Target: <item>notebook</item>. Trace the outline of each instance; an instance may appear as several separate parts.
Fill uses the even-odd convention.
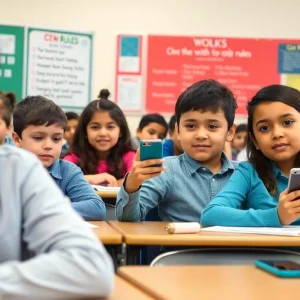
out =
[[[201,231],[207,231],[218,232],[231,233],[252,234],[270,235],[287,236],[300,236],[300,226],[294,226],[272,227],[233,227],[217,226],[213,226],[211,227],[201,228]]]

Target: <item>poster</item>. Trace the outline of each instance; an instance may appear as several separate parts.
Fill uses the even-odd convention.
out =
[[[256,92],[264,86],[272,84],[291,84],[300,89],[300,51],[297,47],[300,41],[294,40],[268,39],[211,37],[167,36],[159,36],[149,35],[148,40],[147,77],[146,88],[146,102],[145,107],[147,112],[174,113],[175,104],[179,95],[188,87],[199,80],[208,79],[214,79],[230,87],[237,97],[238,107],[236,115],[247,115],[246,107],[247,103]],[[296,45],[297,51],[292,49],[291,45]]]
[[[91,98],[92,62],[92,35],[60,31],[56,31],[33,28],[28,28],[27,59],[27,76],[26,93],[29,95],[42,95],[54,101],[60,106],[64,108],[83,108],[90,102]]]
[[[126,112],[140,112],[142,109],[142,37],[133,35],[118,35],[117,38],[116,80],[115,87],[116,101],[122,110]]]
[[[24,27],[7,25],[0,25],[0,90],[7,92],[14,92],[17,97],[17,101],[20,101],[23,95],[23,78],[24,56],[24,37],[25,31]]]

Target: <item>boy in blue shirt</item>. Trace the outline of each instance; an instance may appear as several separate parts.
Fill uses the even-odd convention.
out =
[[[61,153],[64,133],[67,126],[67,120],[65,115],[61,108],[52,101],[40,96],[34,96],[28,97],[16,105],[13,115],[13,124],[14,128],[13,137],[15,145],[25,149],[35,154],[43,164],[56,183],[64,193],[64,194],[70,198],[73,208],[84,218],[88,220],[103,220],[106,212],[105,206],[101,198],[96,194],[94,190],[84,178],[82,171],[75,164],[59,159]]]
[[[117,197],[116,212],[118,220],[127,221],[134,221],[143,220],[150,209],[157,206],[161,221],[194,221],[199,222],[203,210],[210,201],[220,190],[228,180],[236,167],[226,156],[223,152],[225,141],[231,141],[234,135],[235,128],[234,121],[236,105],[236,101],[231,91],[221,84],[213,80],[204,80],[194,84],[180,95],[177,101],[175,109],[177,121],[177,131],[184,153],[178,156],[169,157],[164,160],[154,160],[140,161],[140,154],[138,149],[132,169],[127,175]],[[152,165],[164,163],[161,168]]]

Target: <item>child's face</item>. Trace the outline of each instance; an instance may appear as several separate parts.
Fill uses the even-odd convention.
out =
[[[87,136],[88,140],[92,147],[93,147],[102,154],[109,153],[110,149],[116,145],[120,136],[120,128],[118,124],[111,118],[108,112],[104,111],[96,111],[93,115],[87,127]]]
[[[78,124],[78,120],[76,119],[71,119],[73,120],[68,120],[67,125],[67,129],[66,129],[64,134],[64,138],[70,146],[71,144],[72,146],[74,134],[76,130]]]
[[[286,164],[289,163],[293,164],[296,156],[300,150],[300,113],[292,107],[280,102],[267,102],[258,105],[255,110],[253,118],[253,128],[254,138],[252,139],[257,149],[258,149],[268,158],[277,163],[282,163]]]
[[[178,137],[177,129],[175,128],[173,132],[169,132],[170,138],[171,139],[173,140],[174,146],[176,148],[176,152],[181,153],[183,152],[182,145],[181,147],[181,142]]]
[[[210,168],[220,163],[220,157],[224,147],[225,141],[231,141],[234,134],[234,130],[232,127],[228,132],[228,124],[225,118],[224,112],[221,110],[215,113],[208,111],[195,110],[197,111],[189,111],[183,114],[180,119],[178,137],[181,141],[181,145],[183,149],[189,156]]]
[[[247,133],[247,131],[241,131],[237,133],[234,136],[232,143],[232,147],[238,151],[236,152],[240,152],[245,146],[246,139]]]
[[[6,125],[5,121],[0,117],[0,145],[3,144],[4,144],[6,135],[9,133],[10,127]]]
[[[152,139],[161,139],[161,140],[165,139],[167,132],[167,128],[160,124],[153,122],[151,123],[150,123],[141,130],[139,129],[137,129],[136,136],[137,136],[139,140]]]
[[[40,160],[46,168],[50,167],[60,156],[62,148],[63,137],[64,131],[60,125],[54,124],[50,126],[41,125],[41,126],[30,125],[23,130],[21,139],[14,131],[13,135],[13,139],[16,145],[35,154]]]

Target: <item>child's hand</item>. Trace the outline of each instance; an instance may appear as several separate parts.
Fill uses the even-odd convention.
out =
[[[88,175],[87,181],[91,184],[96,184],[94,185],[106,183],[108,187],[113,187],[118,185],[117,183],[117,179],[113,176],[107,173],[103,173],[99,174],[93,175]]]
[[[161,164],[165,161],[162,159],[153,159],[142,161],[140,161],[140,150],[138,149],[135,156],[133,163],[133,166],[126,179],[125,185],[125,189],[127,193],[131,193],[136,192],[143,183],[146,180],[160,175],[166,168],[162,166],[160,167],[156,167],[152,165],[159,164]]]
[[[279,199],[278,209],[278,213],[279,219],[282,225],[288,225],[295,221],[296,219],[300,217],[300,200],[296,200],[296,198],[300,197],[300,190],[292,192],[288,194],[287,189],[281,193]]]

